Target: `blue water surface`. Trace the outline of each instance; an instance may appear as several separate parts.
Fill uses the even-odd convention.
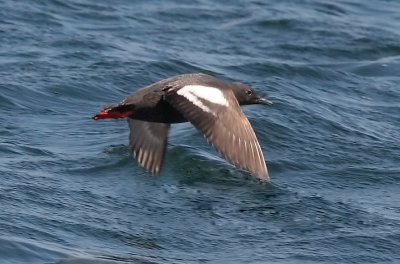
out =
[[[197,1],[61,0],[0,0],[0,263],[48,263],[69,264],[120,263],[400,263],[400,1],[350,0],[329,1],[319,0],[263,1],[257,0]],[[272,180],[271,184],[261,184],[247,173],[236,169],[216,153],[189,123],[173,126],[163,171],[159,177],[152,177],[129,156],[128,128],[125,120],[104,120],[95,122],[89,118],[103,105],[117,102],[136,89],[169,76],[189,72],[204,72],[218,77],[248,83],[275,103],[271,107],[255,105],[243,108],[257,134],[266,158]]]

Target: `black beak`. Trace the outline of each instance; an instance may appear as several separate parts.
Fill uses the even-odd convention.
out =
[[[267,99],[263,98],[259,97],[261,98],[258,98],[257,103],[267,105],[272,105],[273,103],[273,102]]]

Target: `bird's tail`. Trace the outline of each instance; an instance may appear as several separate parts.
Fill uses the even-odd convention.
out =
[[[104,106],[102,111],[93,116],[92,119],[96,120],[100,119],[113,118],[113,119],[126,118],[132,116],[134,113],[134,106],[130,105],[113,105],[109,106]]]

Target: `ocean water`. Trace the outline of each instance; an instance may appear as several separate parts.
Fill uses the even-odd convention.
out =
[[[400,263],[400,1],[311,0],[271,1],[249,0],[212,1],[208,0],[185,1],[73,0],[0,0],[0,263],[56,263],[60,264],[129,263]],[[254,105],[243,108],[257,134],[266,158],[272,180],[271,184],[261,184],[247,173],[236,169],[217,154],[189,123],[173,126],[163,171],[159,177],[150,176],[129,156],[127,124],[125,120],[94,121],[90,118],[102,105],[117,102],[136,89],[169,76],[189,72],[205,72],[221,78],[246,82],[275,103],[271,106]]]

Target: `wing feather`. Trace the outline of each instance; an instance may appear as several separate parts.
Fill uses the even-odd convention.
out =
[[[130,129],[130,143],[131,151],[135,159],[137,159],[138,163],[145,168],[151,173],[155,175],[159,173],[161,169],[165,154],[168,135],[170,125],[165,123],[147,122],[143,121],[135,120],[129,118],[128,121]]]
[[[200,131],[210,144],[214,146],[225,158],[239,168],[247,170],[256,176],[263,180],[269,180],[269,177],[263,153],[253,129],[249,121],[242,111],[232,91],[230,90],[223,90],[222,92],[227,104],[213,103],[217,100],[209,100],[202,94],[203,97],[194,98],[192,93],[190,97],[185,97],[183,93],[178,94],[179,89],[169,91],[164,98]]]

